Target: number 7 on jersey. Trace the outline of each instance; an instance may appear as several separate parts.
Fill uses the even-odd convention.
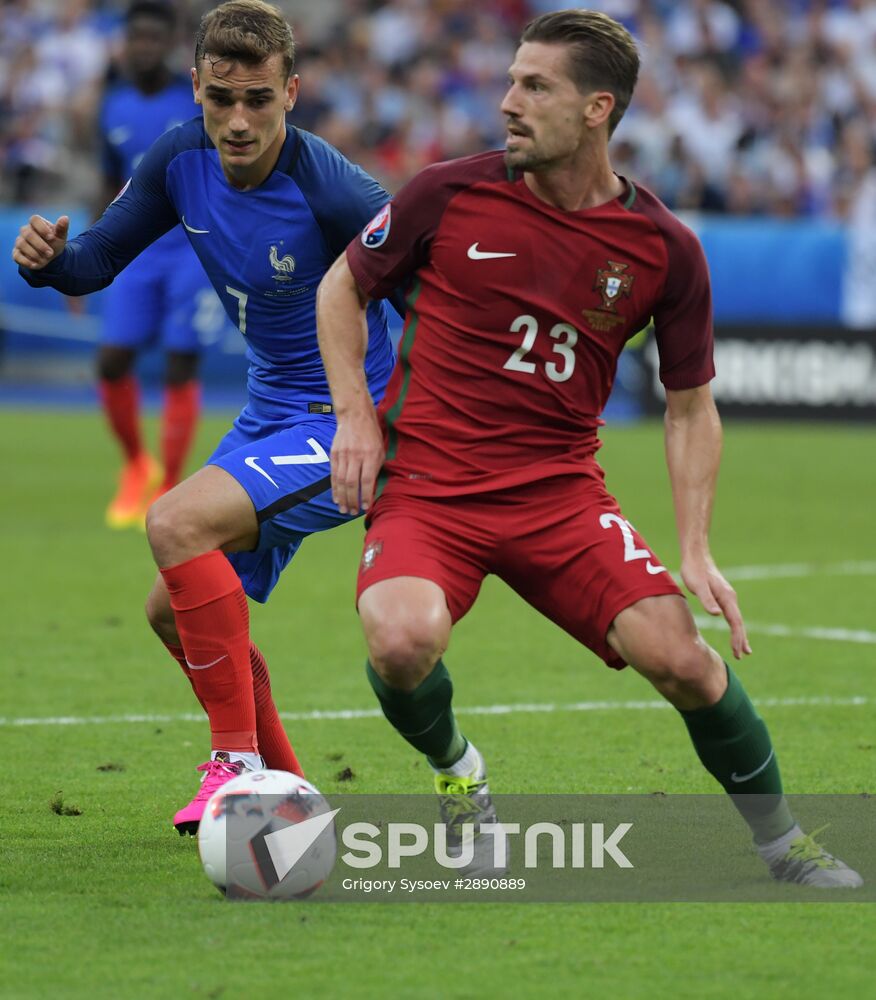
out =
[[[243,335],[246,335],[246,308],[248,300],[248,293],[242,291],[226,285],[225,290],[234,298],[238,300],[238,319],[237,324],[238,328]]]

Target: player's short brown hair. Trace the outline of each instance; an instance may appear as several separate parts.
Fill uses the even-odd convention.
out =
[[[582,9],[569,9],[544,14],[530,21],[523,30],[521,42],[536,42],[568,45],[570,49],[569,62],[569,74],[582,94],[604,89],[614,95],[615,105],[609,118],[609,135],[611,135],[628,107],[637,81],[640,60],[635,41],[624,26],[602,12]]]
[[[197,67],[208,54],[212,59],[238,61],[248,65],[257,64],[278,53],[282,56],[286,79],[294,69],[295,50],[292,29],[278,8],[261,0],[230,0],[205,13],[201,20],[195,43],[195,62]]]

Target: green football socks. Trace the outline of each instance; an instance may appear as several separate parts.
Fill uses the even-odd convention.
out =
[[[784,835],[795,824],[784,796],[779,767],[766,725],[756,712],[740,681],[726,663],[728,686],[718,703],[705,708],[680,712],[701,762],[732,798],[735,806],[751,828],[757,843],[765,843]]]
[[[778,764],[766,725],[756,712],[739,679],[727,665],[728,688],[717,703],[706,708],[680,712],[701,762],[732,798],[735,806],[751,828],[757,843],[766,843],[782,836],[795,825],[784,796]],[[406,741],[428,757],[434,767],[443,769],[452,766],[465,752],[466,741],[459,729],[451,706],[453,689],[451,677],[440,658],[431,672],[413,691],[405,691],[388,686],[368,661],[366,672],[386,718]]]
[[[431,672],[412,692],[390,687],[375,671],[370,662],[366,662],[366,672],[386,718],[406,741],[429,758],[431,764],[437,768],[449,767],[463,755],[467,743],[459,729],[451,706],[453,687],[449,672],[440,658]]]

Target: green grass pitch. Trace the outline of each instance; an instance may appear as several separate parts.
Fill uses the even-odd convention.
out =
[[[4,663],[0,754],[5,774],[0,820],[0,997],[228,997],[261,995],[391,997],[571,996],[737,998],[873,995],[874,908],[863,904],[608,904],[236,905],[224,903],[200,871],[195,842],[176,837],[169,817],[191,794],[208,742],[205,724],[178,719],[196,708],[190,689],[146,626],[141,607],[154,572],[143,535],[106,532],[101,519],[115,469],[115,452],[94,413],[1,411]],[[780,704],[766,711],[790,792],[873,792],[876,774],[876,648],[871,641],[849,641],[848,631],[873,629],[875,432],[861,427],[733,425],[726,427],[725,456],[713,528],[713,551],[722,568],[798,566],[736,582],[755,652],[738,671],[756,699],[824,698],[821,706]],[[700,769],[674,712],[615,710],[464,717],[465,727],[487,756],[495,792],[712,792],[715,786]],[[281,711],[302,712],[375,707],[363,673],[364,649],[352,603],[361,524],[308,540],[267,606],[253,608],[253,633],[267,655]],[[491,580],[470,616],[457,627],[448,657],[460,706],[652,699],[653,693],[630,670],[617,675]],[[291,735],[310,777],[324,792],[426,792],[430,783],[423,767],[381,718],[292,722]],[[659,424],[606,429],[601,458],[626,514],[670,567],[678,563]],[[162,721],[19,725],[25,717],[162,715]],[[202,426],[196,457],[203,456],[227,423],[213,415]],[[727,634],[710,630],[706,636],[726,655]]]

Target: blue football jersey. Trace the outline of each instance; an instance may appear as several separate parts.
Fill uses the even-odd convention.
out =
[[[210,296],[206,275],[192,251],[182,227],[177,225],[141,254],[104,298],[102,342],[136,350],[143,348],[157,337],[164,350],[194,353],[200,350],[200,337],[196,317],[205,292]],[[131,81],[123,80],[110,86],[104,94],[99,115],[99,126],[103,149],[102,161],[105,178],[119,186],[130,177],[152,144],[167,131],[189,120],[200,111],[194,100],[189,77],[176,76],[159,92],[144,95]]]
[[[99,127],[102,144],[102,164],[105,175],[111,179],[126,180],[131,176],[147,151],[158,138],[170,129],[186,122],[196,114],[191,81],[184,77],[174,77],[167,87],[153,94],[145,94],[128,81],[122,81],[110,86],[104,94],[99,115]]]
[[[34,287],[49,285],[68,295],[86,294],[106,286],[139,252],[180,221],[230,319],[246,339],[249,368],[248,387],[251,404],[272,416],[283,402],[330,401],[329,391],[317,343],[315,301],[318,284],[332,263],[390,197],[377,182],[320,138],[290,125],[275,170],[258,188],[242,192],[230,186],[223,173],[218,154],[198,117],[164,134],[149,150],[123,191],[91,229],[68,242],[65,252],[40,271],[19,270]],[[383,301],[374,301],[368,307],[369,341],[365,367],[370,391],[375,398],[381,397],[394,360]]]

